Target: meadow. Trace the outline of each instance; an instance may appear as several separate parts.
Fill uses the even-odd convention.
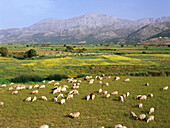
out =
[[[108,82],[110,86],[102,86],[102,84],[98,84],[98,80],[95,80],[94,84],[88,84],[88,81],[84,81],[83,78],[79,90],[79,95],[74,95],[74,99],[66,100],[66,103],[62,105],[59,103],[61,99],[59,97],[57,104],[51,100],[59,94],[52,94],[52,88],[54,88],[53,84],[46,84],[46,89],[40,89],[38,94],[30,94],[31,91],[36,89],[28,90],[28,89],[19,91],[18,95],[12,95],[11,92],[13,91],[8,91],[8,87],[18,85],[9,85],[5,88],[0,88],[0,98],[5,104],[4,106],[0,106],[0,127],[5,128],[23,128],[27,127],[32,128],[37,128],[44,124],[48,124],[50,127],[55,128],[96,128],[99,126],[103,126],[106,128],[113,128],[117,124],[121,124],[126,126],[129,128],[170,128],[170,114],[169,116],[170,107],[169,109],[170,104],[169,99],[170,95],[169,90],[163,92],[162,88],[169,85],[169,77],[136,77],[122,76],[120,80],[114,82],[113,75],[110,80],[105,78],[104,76],[103,83]],[[133,119],[130,115],[131,110],[138,115],[144,113],[147,117],[149,116],[148,112],[151,107],[155,107],[155,112],[151,115],[155,115],[155,120],[148,123],[144,120],[142,121]],[[96,92],[100,89],[106,90],[110,93],[117,90],[120,93],[114,97],[112,94],[110,98],[105,98],[105,96]],[[143,101],[135,100],[134,97],[140,94],[147,95],[152,92],[154,96],[153,98],[149,97]],[[67,92],[62,92],[65,98],[71,89],[72,83],[67,83],[66,79],[61,81],[59,80],[60,86],[65,85],[69,86]],[[127,92],[130,92],[130,96],[125,99],[123,103],[118,100],[120,95]],[[81,114],[79,118],[75,119],[69,117],[69,113],[79,111]],[[25,102],[24,100],[29,96],[33,97],[33,96],[37,95],[37,101],[33,102]],[[87,101],[85,97],[91,93],[94,93],[96,96],[94,100]],[[40,99],[42,95],[46,96],[48,99],[48,101],[43,101]],[[143,108],[136,108],[137,103],[143,103]],[[124,82],[125,78],[130,78],[130,82]],[[145,86],[145,82],[149,82],[149,86]],[[39,85],[43,85],[40,82]],[[25,85],[28,86],[28,84]]]

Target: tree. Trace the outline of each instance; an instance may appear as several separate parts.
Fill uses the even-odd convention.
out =
[[[35,49],[31,49],[27,51],[26,52],[24,57],[29,58],[30,58],[37,55],[37,54]]]
[[[1,57],[2,56],[6,57],[8,54],[8,49],[6,47],[1,47],[0,50]]]

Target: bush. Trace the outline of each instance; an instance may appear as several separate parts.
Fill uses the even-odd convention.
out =
[[[148,74],[152,76],[165,76],[165,73],[161,71],[148,71]]]
[[[39,82],[43,80],[45,78],[43,76],[36,74],[26,74],[18,76],[11,80],[12,82],[17,83],[23,83],[32,81]]]
[[[77,78],[82,78],[86,77],[86,75],[83,74],[77,75],[76,79]]]
[[[47,78],[47,80],[58,80],[58,81],[63,79],[67,79],[69,77],[67,75],[61,74],[55,74],[53,75],[49,75]]]
[[[6,47],[1,47],[0,50],[1,57],[2,56],[6,57],[8,54],[8,49]]]
[[[29,51],[25,52],[24,58],[25,57],[26,58],[30,58],[37,55],[36,50],[34,49],[30,49]]]

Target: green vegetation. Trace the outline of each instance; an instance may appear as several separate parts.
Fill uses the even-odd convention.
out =
[[[1,46],[0,51],[1,56],[7,57],[8,53],[8,49],[6,47],[2,47]]]
[[[35,49],[31,49],[27,51],[26,52],[24,56],[26,58],[30,58],[36,56],[37,54]]]

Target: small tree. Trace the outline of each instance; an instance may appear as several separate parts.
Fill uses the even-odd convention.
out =
[[[30,49],[28,52],[27,50],[24,57],[29,58],[30,58],[37,55],[36,50],[34,49]]]
[[[1,47],[0,50],[1,57],[2,56],[6,57],[8,54],[8,49],[6,47]]]

